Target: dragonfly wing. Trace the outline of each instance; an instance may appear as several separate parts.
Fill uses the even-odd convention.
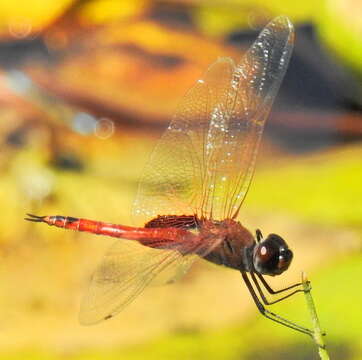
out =
[[[265,121],[286,70],[293,46],[293,29],[287,17],[278,17],[266,26],[255,42],[236,66],[230,58],[220,58],[208,69],[203,78],[194,85],[183,98],[171,123],[157,145],[144,171],[134,206],[133,214],[141,224],[160,215],[189,215],[196,214],[200,217],[219,219],[236,216],[246,194],[252,177],[256,156]]]
[[[248,191],[254,170],[256,157],[265,122],[269,114],[270,110],[288,66],[294,43],[294,29],[288,18],[284,16],[276,18],[266,26],[235,68],[231,85],[232,90],[230,98],[231,102],[226,111],[228,120],[227,133],[224,137],[224,145],[223,149],[218,148],[215,154],[216,163],[222,163],[218,170],[219,174],[215,185],[221,194],[217,212],[225,217],[236,217]]]
[[[134,241],[124,240],[118,240],[109,250],[105,255],[101,263],[94,274],[88,291],[81,304],[80,318],[80,322],[85,325],[94,324],[114,316],[137,297],[146,287],[152,284],[156,285],[172,282],[180,278],[188,269],[196,258],[196,254],[183,255],[178,250],[156,249],[143,246]],[[182,249],[184,254],[187,252],[187,249]]]
[[[211,65],[202,80],[198,80],[182,99],[178,107],[175,115],[169,126],[157,144],[145,168],[141,179],[137,196],[134,204],[133,213],[134,217],[141,224],[160,215],[185,215],[200,214],[203,185],[204,179],[208,176],[205,155],[205,139],[210,120],[210,109],[215,107],[218,102],[226,100],[228,90],[234,69],[234,62],[228,58],[221,58]]]

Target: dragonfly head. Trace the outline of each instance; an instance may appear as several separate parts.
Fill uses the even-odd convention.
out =
[[[282,273],[287,270],[293,258],[293,254],[284,240],[279,236],[275,234],[270,234],[266,239],[259,242],[255,245],[253,252],[253,261],[254,269],[261,274],[274,276]]]

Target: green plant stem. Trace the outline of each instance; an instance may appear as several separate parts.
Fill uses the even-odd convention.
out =
[[[312,319],[313,329],[313,338],[315,342],[319,349],[319,355],[322,360],[329,360],[330,358],[326,349],[323,338],[324,334],[321,330],[314,302],[311,293],[311,286],[305,274],[306,273],[302,273],[302,283],[307,304]]]

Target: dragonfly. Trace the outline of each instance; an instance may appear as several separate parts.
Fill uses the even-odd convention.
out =
[[[283,238],[275,234],[271,234],[264,238],[260,230],[256,230],[255,236],[238,221],[239,213],[252,179],[259,145],[265,123],[287,68],[294,42],[294,27],[286,16],[279,16],[266,25],[252,45],[237,64],[229,57],[221,57],[208,68],[202,79],[198,80],[182,99],[171,122],[154,149],[142,175],[133,208],[133,215],[136,221],[145,225],[141,227],[128,226],[67,216],[40,216],[28,214],[26,220],[45,223],[51,226],[119,238],[106,254],[93,276],[87,293],[82,302],[79,318],[81,323],[88,325],[112,318],[127,306],[149,285],[169,283],[175,281],[185,274],[197,257],[239,271],[260,313],[269,319],[300,332],[311,335],[311,331],[269,310],[268,306],[283,300],[303,290],[300,283],[275,291],[263,276],[277,276],[287,270],[293,258],[293,253]],[[274,300],[267,299],[266,292],[273,296]]]

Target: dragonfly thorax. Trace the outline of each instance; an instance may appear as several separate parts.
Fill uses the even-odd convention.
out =
[[[230,219],[226,219],[221,221],[215,221],[205,220],[200,225],[200,237],[206,242],[208,237],[219,237],[219,245],[213,249],[210,253],[203,257],[207,260],[214,263],[243,271],[249,271],[252,265],[246,255],[255,245],[255,240],[252,234],[243,226],[240,223]]]

